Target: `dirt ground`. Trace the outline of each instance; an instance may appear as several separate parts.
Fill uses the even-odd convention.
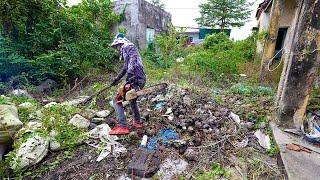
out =
[[[132,175],[126,175],[127,167],[134,153],[139,147],[141,138],[145,133],[149,137],[153,137],[164,128],[170,128],[175,130],[179,134],[180,138],[185,141],[187,146],[180,147],[166,146],[159,146],[160,158],[162,161],[167,158],[179,158],[188,162],[187,170],[173,177],[173,179],[185,178],[186,179],[197,179],[200,177],[214,177],[205,173],[212,171],[212,163],[218,163],[229,172],[227,179],[284,179],[286,178],[281,167],[278,162],[277,153],[267,153],[265,149],[260,146],[257,139],[253,134],[258,128],[268,133],[268,127],[256,119],[248,118],[248,114],[268,116],[267,112],[271,112],[272,98],[263,96],[257,97],[249,97],[238,95],[220,93],[219,97],[222,102],[218,104],[211,94],[192,90],[188,88],[181,88],[174,85],[170,85],[166,92],[157,93],[147,96],[139,98],[139,104],[142,116],[145,122],[145,130],[136,133],[132,133],[128,136],[120,138],[119,142],[127,148],[127,153],[123,154],[119,157],[115,157],[109,156],[100,162],[96,161],[98,155],[98,150],[85,144],[79,146],[73,150],[68,150],[57,152],[50,152],[48,156],[40,163],[33,167],[29,168],[26,179],[124,179],[128,178],[135,179],[140,179]],[[229,117],[231,112],[241,115],[241,123],[239,124]],[[106,121],[109,125],[113,126],[112,120],[113,114]],[[129,107],[127,109],[127,116],[132,117]],[[161,179],[161,175],[157,174],[152,179]],[[102,103],[104,107],[107,103]]]

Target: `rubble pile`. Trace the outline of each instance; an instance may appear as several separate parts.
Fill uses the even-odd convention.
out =
[[[140,108],[142,112],[142,116],[148,124],[148,127],[153,127],[157,130],[155,132],[160,131],[157,129],[167,126],[172,126],[183,136],[189,136],[193,138],[193,142],[195,146],[200,145],[200,141],[204,135],[207,140],[214,140],[218,138],[222,135],[229,132],[228,129],[232,127],[226,127],[230,121],[229,116],[231,112],[227,109],[215,103],[210,96],[203,94],[198,95],[192,93],[190,89],[186,89],[180,88],[174,85],[170,85],[165,93],[158,92],[140,99]],[[153,129],[151,133],[146,132],[150,135],[154,135],[154,129]],[[233,129],[236,125],[235,123],[231,123]]]

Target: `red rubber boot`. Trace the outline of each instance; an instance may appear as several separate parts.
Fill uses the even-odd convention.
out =
[[[116,127],[112,129],[109,133],[111,135],[128,135],[130,132],[129,128],[121,126],[116,126]]]
[[[135,121],[133,121],[132,126],[132,127],[136,129],[140,129],[144,128],[144,124],[142,123],[138,123]]]

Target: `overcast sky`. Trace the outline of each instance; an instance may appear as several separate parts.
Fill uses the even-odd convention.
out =
[[[198,6],[202,3],[206,2],[206,0],[162,0],[162,1],[165,5],[166,11],[171,12],[172,16],[173,25],[177,26],[190,27],[198,27],[198,26],[194,19],[198,17],[200,17],[199,8]],[[259,3],[263,1],[264,0],[248,0],[251,2],[255,2],[253,6],[251,7],[252,11],[251,19],[249,21],[245,26],[239,29],[240,28],[233,28],[231,34],[231,38],[233,38],[236,40],[244,39],[250,35],[251,33],[251,29],[257,25],[257,23],[255,19],[255,12]],[[69,4],[72,5],[77,3],[81,1],[82,0],[69,0]]]

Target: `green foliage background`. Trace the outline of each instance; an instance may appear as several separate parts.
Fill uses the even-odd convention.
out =
[[[159,77],[164,77],[162,72],[166,72],[170,71],[170,67],[177,75],[177,68],[186,74],[195,74],[195,76],[200,76],[215,81],[219,80],[230,79],[236,75],[242,73],[241,67],[246,63],[253,63],[256,49],[256,35],[253,35],[244,40],[238,41],[231,41],[228,36],[223,33],[220,33],[207,36],[202,45],[194,46],[188,46],[183,36],[179,39],[176,38],[179,33],[175,31],[171,31],[168,35],[161,35],[157,37],[154,43],[150,44],[147,50],[143,52],[144,59],[147,66],[147,70],[152,77],[159,81]],[[177,62],[177,58],[183,58],[183,62]]]
[[[120,20],[120,17],[112,11],[112,4],[110,0],[84,0],[76,6],[68,7],[65,0],[1,0],[0,6],[0,81],[5,82],[13,78],[19,78],[22,76],[31,82],[36,83],[47,78],[51,78],[61,82],[83,75],[88,68],[99,67],[108,70],[112,69],[113,65],[112,60],[116,54],[109,46],[112,36],[110,30],[112,25]]]

